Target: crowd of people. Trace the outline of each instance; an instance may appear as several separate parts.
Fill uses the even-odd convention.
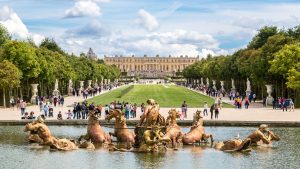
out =
[[[273,109],[282,109],[283,111],[287,111],[287,110],[289,107],[289,111],[294,111],[294,104],[293,99],[289,98],[287,99],[283,97],[282,98],[280,97],[276,98],[278,99],[273,99],[272,103]]]

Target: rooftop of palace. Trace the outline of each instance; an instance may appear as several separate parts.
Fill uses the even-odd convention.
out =
[[[104,55],[104,58],[175,58],[173,59],[180,58],[188,58],[195,59],[195,58],[199,59],[200,57],[199,55],[195,56],[182,55],[176,56],[168,55],[170,56],[162,56],[158,55],[154,56],[146,56],[148,55],[140,56],[134,56],[136,55],[126,56],[120,55],[108,56]]]

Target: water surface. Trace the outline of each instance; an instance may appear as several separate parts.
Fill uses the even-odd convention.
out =
[[[282,139],[278,142],[274,142],[271,148],[254,148],[251,153],[227,153],[213,149],[208,146],[185,146],[177,151],[170,151],[166,153],[155,153],[149,154],[125,152],[110,152],[104,148],[99,148],[94,151],[81,149],[67,152],[57,151],[49,151],[47,147],[32,145],[28,144],[26,138],[26,134],[23,130],[24,126],[0,126],[0,163],[1,169],[9,168],[10,169],[22,168],[26,169],[37,168],[41,169],[46,168],[52,169],[79,168],[95,169],[96,168],[120,168],[124,169],[143,168],[164,168],[181,169],[196,168],[231,169],[235,168],[248,169],[259,168],[266,169],[299,168],[300,150],[300,128],[271,128],[276,134],[280,135]],[[256,128],[240,127],[206,127],[206,131],[213,134],[216,141],[226,140],[232,138],[238,134],[243,138]],[[77,138],[86,132],[86,126],[49,126],[50,129],[54,135],[60,138]],[[112,131],[112,128],[105,127],[105,131]],[[184,132],[188,132],[189,128],[181,128]]]

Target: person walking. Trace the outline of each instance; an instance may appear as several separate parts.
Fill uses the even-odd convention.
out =
[[[55,95],[54,100],[54,107],[56,107],[58,100],[58,99]]]
[[[253,99],[254,104],[256,101],[256,94],[254,92],[252,97]]]
[[[182,119],[187,118],[187,106],[186,101],[184,101],[181,107],[182,111]]]
[[[215,109],[215,119],[218,119],[219,112],[219,108],[217,106]]]
[[[212,119],[213,119],[213,115],[215,107],[214,103],[210,108],[211,118]]]
[[[82,108],[80,104],[81,103],[77,103],[76,110],[76,118],[79,119],[81,118],[81,112]]]
[[[290,111],[289,109],[290,113],[292,109],[294,113],[294,103],[292,99],[290,99]]]
[[[20,104],[21,114],[23,116],[25,112],[26,106],[26,101],[21,100]]]
[[[106,103],[105,108],[105,115],[106,117],[109,113],[109,110],[110,108]]]
[[[137,108],[137,104],[135,102],[133,106],[133,110],[132,113],[133,111],[132,116],[134,119],[136,116]]]
[[[11,109],[14,111],[15,103],[15,101],[14,97],[11,97],[10,102]]]
[[[60,104],[63,108],[64,102],[65,101],[63,96],[61,96],[60,100]]]
[[[250,103],[249,102],[248,98],[246,96],[245,101],[244,105],[245,103],[245,109],[248,109]]]
[[[67,114],[67,119],[72,119],[72,114],[70,108],[66,114]]]
[[[46,117],[48,115],[49,107],[47,102],[46,105],[45,103],[43,110],[44,108],[44,116]]]
[[[286,101],[283,101],[283,106],[282,107],[284,113],[284,110],[287,111],[288,103],[289,105],[288,100],[284,100]]]
[[[208,116],[208,111],[207,113],[208,106],[207,102],[204,102],[204,107],[203,114],[204,116]]]
[[[76,108],[77,106],[75,102],[73,109],[73,118],[74,120],[77,116],[77,112]]]
[[[131,110],[131,107],[129,103],[127,102],[125,105],[125,115],[126,119],[129,119],[129,114]]]
[[[274,98],[273,97],[272,102],[273,109],[276,109],[276,99]]]
[[[43,110],[43,102],[41,101],[39,103],[39,107],[41,113]]]
[[[141,105],[141,112],[143,115],[145,108],[145,104],[143,102]]]

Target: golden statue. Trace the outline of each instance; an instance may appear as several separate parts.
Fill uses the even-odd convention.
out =
[[[38,143],[42,145],[46,145],[50,146],[51,149],[63,150],[65,151],[77,149],[79,148],[75,145],[75,143],[67,139],[60,139],[53,137],[48,127],[44,123],[43,117],[39,116],[36,121],[27,124],[24,130],[25,132],[29,131],[30,133],[28,138],[30,142],[34,142]]]

